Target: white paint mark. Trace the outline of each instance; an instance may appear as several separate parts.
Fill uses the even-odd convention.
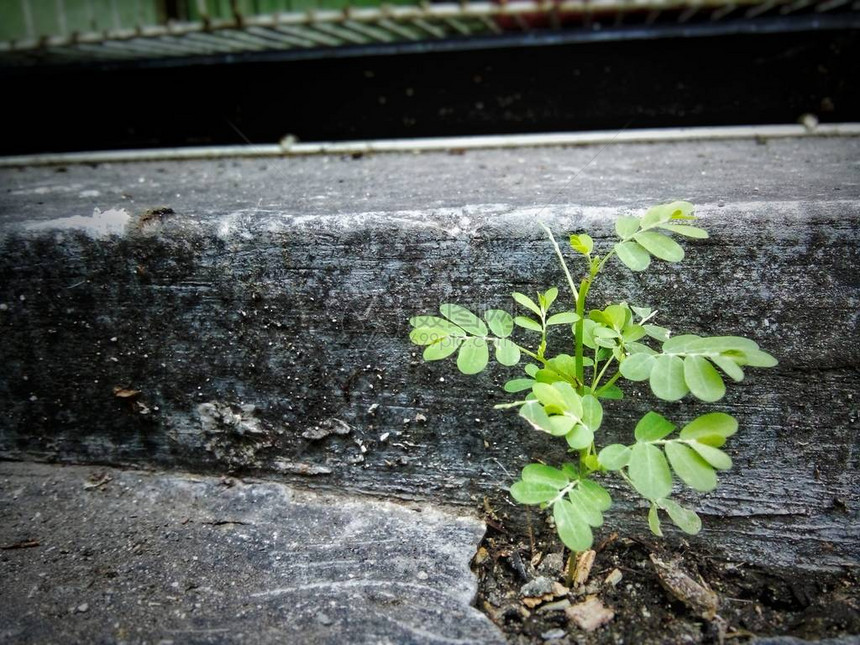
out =
[[[95,238],[106,237],[113,235],[122,235],[131,218],[130,214],[124,209],[109,209],[105,211],[95,208],[91,216],[74,216],[63,218],[59,218],[42,222],[30,222],[25,225],[27,229],[32,231],[55,230],[80,230]]]

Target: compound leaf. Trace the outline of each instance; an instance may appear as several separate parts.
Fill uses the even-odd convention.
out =
[[[601,512],[581,490],[577,487],[569,493],[568,497],[576,512],[580,517],[584,521],[590,526],[595,527],[600,527],[603,523],[603,517]]]
[[[605,488],[593,480],[588,479],[584,479],[579,482],[578,488],[583,497],[587,499],[590,504],[602,512],[607,510],[612,506],[612,500],[610,494]]]

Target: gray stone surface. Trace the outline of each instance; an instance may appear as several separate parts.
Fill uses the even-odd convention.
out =
[[[485,529],[480,521],[420,505],[409,507],[375,501],[301,493],[276,483],[247,483],[197,476],[3,462],[0,469],[0,641],[11,644],[84,643],[499,643],[503,638],[488,618],[470,606],[478,584],[468,566]]]
[[[0,455],[70,461],[145,464],[220,472],[252,472],[318,487],[478,506],[485,496],[515,531],[523,517],[501,490],[528,459],[560,460],[564,446],[491,406],[507,399],[498,386],[515,371],[496,368],[476,377],[459,376],[451,363],[425,365],[407,339],[409,315],[431,312],[445,299],[481,309],[512,306],[506,293],[563,283],[537,219],[544,220],[560,233],[588,228],[599,246],[608,245],[615,216],[679,197],[695,202],[712,239],[685,244],[689,253],[680,266],[657,265],[642,276],[613,266],[593,291],[593,306],[618,297],[660,309],[659,320],[678,332],[739,334],[752,337],[781,360],[776,370],[754,370],[717,406],[738,416],[742,428],[728,446],[736,465],[713,494],[689,498],[705,516],[704,543],[735,559],[813,568],[855,565],[860,557],[857,428],[860,205],[860,138],[730,141],[411,155],[135,164],[2,170],[0,202],[0,364]],[[632,424],[650,405],[635,386],[626,400],[607,410],[606,441],[628,440]],[[620,505],[603,530],[647,531],[642,510],[619,494]],[[715,406],[687,401],[659,406],[661,412],[680,423]],[[173,214],[145,215],[146,208],[171,206]],[[116,397],[114,388],[139,391],[135,397]]]

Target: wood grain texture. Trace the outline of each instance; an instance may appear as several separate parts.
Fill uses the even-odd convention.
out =
[[[497,367],[472,378],[457,373],[452,361],[426,365],[407,337],[409,316],[434,312],[443,300],[475,308],[511,308],[510,290],[530,291],[564,283],[537,219],[561,233],[589,230],[598,249],[609,244],[616,215],[681,195],[694,201],[711,240],[686,242],[687,256],[681,265],[658,264],[641,276],[612,265],[592,292],[592,307],[617,299],[660,309],[658,321],[678,332],[748,335],[781,360],[774,370],[753,370],[718,403],[659,403],[658,410],[679,424],[713,408],[737,415],[741,429],[727,447],[736,464],[713,494],[687,498],[703,512],[705,529],[697,540],[732,558],[796,567],[856,566],[860,556],[857,427],[858,365],[858,221],[860,217],[856,170],[857,140],[751,143],[609,147],[592,166],[595,150],[538,150],[344,160],[130,165],[70,170],[59,179],[45,169],[4,172],[10,189],[1,200],[0,285],[2,344],[0,455],[11,458],[145,465],[272,476],[321,488],[478,506],[486,496],[514,531],[524,518],[501,490],[530,459],[558,462],[564,455],[558,441],[529,429],[514,415],[491,409],[507,398],[499,386],[517,370]],[[94,237],[78,230],[25,231],[28,223],[86,211],[84,191],[100,190],[102,207],[123,205],[117,194],[140,186],[124,236]],[[653,404],[647,389],[630,386],[626,400],[606,406],[605,442],[630,440],[634,422]],[[602,530],[647,531],[643,509],[619,488],[619,510]],[[142,206],[171,205],[176,213],[141,222]],[[582,191],[566,182],[583,165]],[[138,397],[117,398],[114,387],[140,390]]]

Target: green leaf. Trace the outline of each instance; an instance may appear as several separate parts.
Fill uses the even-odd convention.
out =
[[[700,518],[694,511],[687,509],[670,499],[657,500],[657,504],[666,511],[676,526],[686,533],[692,535],[699,533],[702,527]]]
[[[450,321],[446,319],[435,316],[427,315],[421,315],[409,319],[410,325],[416,328],[438,328],[448,330],[450,335],[466,336],[466,332],[462,329]]]
[[[588,234],[581,234],[577,235],[570,235],[570,241],[571,247],[576,251],[586,256],[589,256],[593,248],[593,240]]]
[[[570,483],[568,476],[560,470],[543,464],[533,463],[524,467],[522,471],[522,480],[529,483],[542,484],[554,487],[556,490],[560,490]]]
[[[665,451],[673,470],[686,485],[700,492],[706,492],[715,489],[717,484],[716,474],[709,464],[693,450],[686,445],[676,442],[670,442],[665,445]]]
[[[652,309],[647,307],[643,307],[631,306],[631,310],[642,320],[648,318],[652,313]]]
[[[486,336],[488,332],[487,327],[483,321],[467,309],[459,305],[446,303],[440,306],[440,311],[442,315],[456,325],[468,332],[480,336]]]
[[[638,341],[646,335],[646,332],[643,326],[635,324],[625,326],[622,334],[622,338],[625,343],[630,343]]]
[[[498,309],[490,309],[485,312],[484,316],[488,324],[490,329],[494,335],[500,338],[506,338],[513,332],[514,325],[512,316],[506,311]]]
[[[409,335],[410,339],[414,344],[422,346],[427,345],[431,345],[440,341],[445,338],[449,338],[450,334],[448,330],[444,328],[434,327],[419,327],[411,330]]]
[[[623,391],[616,385],[612,384],[601,387],[595,392],[595,396],[600,399],[617,400],[622,400],[624,397]]]
[[[426,347],[423,353],[423,360],[430,361],[440,360],[446,358],[455,352],[464,340],[463,338],[448,337]]]
[[[684,256],[683,248],[671,238],[660,233],[652,232],[639,232],[634,237],[635,241],[643,247],[654,256],[665,261],[672,262],[678,262],[682,260]]]
[[[602,512],[608,510],[612,504],[612,500],[608,491],[602,486],[593,480],[587,479],[581,479],[578,485],[578,488],[585,499],[598,510]]]
[[[651,207],[641,219],[641,226],[643,230],[669,221],[672,217],[673,213],[678,210],[674,203],[661,204]]]
[[[539,370],[540,369],[538,365],[532,364],[531,363],[524,366],[524,370],[530,377],[534,378]]]
[[[632,381],[641,381],[649,378],[654,365],[656,361],[653,355],[642,353],[637,353],[629,356],[620,363],[619,370],[624,377]]]
[[[613,471],[619,470],[628,465],[631,454],[631,449],[627,446],[620,444],[610,444],[602,449],[598,455],[598,459],[601,465],[608,470]]]
[[[669,354],[682,354],[694,351],[695,345],[702,338],[692,334],[682,334],[684,335],[673,336],[664,342],[662,348],[663,352]]]
[[[589,428],[593,432],[600,428],[603,417],[603,409],[598,399],[592,395],[587,394],[581,397],[582,411],[581,419],[583,424]]]
[[[579,419],[583,418],[583,404],[582,399],[570,383],[566,382],[558,382],[550,386],[555,388],[561,395],[564,400],[567,411]]]
[[[559,490],[546,484],[532,483],[522,481],[518,481],[511,486],[510,491],[512,497],[519,503],[528,505],[546,503],[558,496]]]
[[[686,440],[694,440],[718,448],[725,444],[726,439],[736,433],[738,426],[737,420],[728,414],[720,412],[712,412],[698,417],[683,427],[679,434],[680,438]]]
[[[558,289],[555,287],[551,287],[542,295],[544,306],[544,310],[548,310],[556,300],[558,295]]]
[[[730,357],[723,355],[712,356],[711,359],[724,373],[738,383],[744,379],[744,373],[740,366]]]
[[[658,398],[668,401],[675,401],[681,399],[689,391],[684,376],[684,364],[682,359],[677,356],[663,354],[655,357],[655,361],[650,376],[650,384],[652,391]]]
[[[482,338],[477,338],[473,337],[465,340],[460,349],[457,360],[457,368],[464,374],[476,374],[482,371],[487,365],[489,358],[489,351],[486,341]]]
[[[642,326],[645,330],[647,335],[661,342],[666,342],[669,338],[669,329],[659,326],[650,324],[646,324]]]
[[[521,406],[519,414],[533,425],[537,429],[546,432],[555,436],[562,436],[567,433],[568,429],[564,431],[559,431],[550,420],[550,418],[538,400],[534,399],[527,402]]]
[[[514,318],[515,324],[526,329],[527,329],[541,333],[543,332],[543,328],[540,323],[530,318],[523,316],[518,316]]]
[[[726,389],[722,378],[710,362],[701,356],[692,355],[684,358],[684,378],[692,394],[701,400],[708,402],[715,402],[724,396]]]
[[[746,338],[734,336],[702,337],[689,344],[688,351],[699,353],[719,353],[729,351],[738,351],[742,352],[753,351],[758,351],[758,345],[753,341]]]
[[[649,510],[648,519],[649,527],[653,534],[659,537],[664,537],[661,529],[661,525],[656,504],[652,503]]]
[[[568,436],[577,424],[577,421],[572,417],[564,415],[553,415],[549,417],[550,424],[553,430],[550,434],[554,436]]]
[[[592,546],[593,538],[590,526],[585,522],[572,504],[566,500],[560,500],[553,505],[553,514],[558,534],[564,545],[574,552],[580,552],[588,550]]]
[[[532,386],[532,391],[540,402],[547,408],[554,408],[561,412],[568,410],[568,403],[562,393],[558,390],[554,384],[537,382]]]
[[[764,351],[756,349],[757,350],[747,350],[743,352],[744,360],[745,364],[753,367],[768,368],[776,366],[778,362],[776,358]]]
[[[519,347],[507,338],[502,338],[496,342],[496,360],[501,364],[507,366],[512,366],[517,364],[521,357],[521,353]]]
[[[649,254],[644,247],[633,241],[627,241],[615,244],[614,248],[619,259],[629,268],[634,271],[643,271],[650,265],[651,259]]]
[[[631,481],[638,492],[647,499],[654,500],[665,497],[671,492],[672,484],[671,472],[662,451],[652,443],[637,443],[632,446],[628,470]]]
[[[627,216],[623,216],[618,218],[615,223],[615,229],[618,236],[625,240],[631,237],[639,230],[640,224],[639,218]]]
[[[531,390],[534,380],[532,379],[520,378],[522,379],[513,379],[506,382],[504,386],[504,390],[509,393],[514,393],[526,390]]]
[[[730,456],[718,448],[696,441],[692,441],[689,445],[694,450],[706,461],[713,467],[719,470],[729,470],[732,466],[732,461]]]
[[[661,224],[660,228],[686,237],[698,239],[705,239],[709,237],[709,234],[703,229],[697,227],[685,225],[665,224]]]
[[[576,450],[583,450],[589,447],[592,443],[594,439],[594,431],[578,422],[565,436],[567,442],[571,449]],[[570,417],[562,417],[562,418],[571,420]]]
[[[546,326],[562,324],[572,324],[576,322],[580,319],[579,315],[572,311],[567,311],[551,315],[546,321]]]
[[[651,442],[660,440],[673,432],[676,426],[661,415],[653,411],[649,411],[640,419],[635,428],[634,434],[637,441],[644,442]]]
[[[588,496],[583,494],[580,488],[578,487],[569,492],[568,497],[576,512],[584,522],[593,527],[600,527],[603,523],[603,517],[601,511],[593,504]]]
[[[517,292],[512,292],[512,297],[516,302],[530,310],[540,317],[542,314],[540,307],[532,300],[524,294]]]

